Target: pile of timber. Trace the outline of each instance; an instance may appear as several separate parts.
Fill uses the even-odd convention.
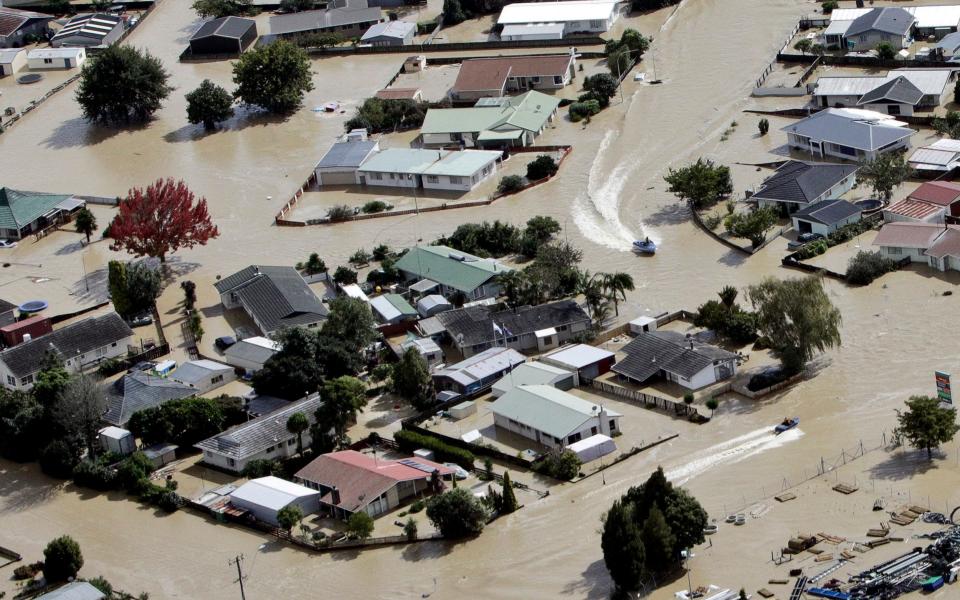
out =
[[[859,486],[853,486],[841,483],[839,483],[832,488],[833,490],[841,493],[847,495],[851,494],[859,490]]]
[[[869,537],[882,538],[886,537],[889,534],[890,530],[889,526],[885,523],[880,523],[880,529],[874,528],[869,529],[866,535]]]

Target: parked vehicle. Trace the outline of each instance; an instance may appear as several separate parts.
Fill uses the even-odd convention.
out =
[[[236,339],[231,336],[222,336],[215,339],[214,345],[218,350],[223,351],[236,343]]]
[[[788,249],[796,249],[801,247],[806,244],[820,239],[824,239],[824,236],[818,233],[809,232],[800,234],[795,241],[788,242]]]
[[[466,479],[469,475],[467,471],[455,463],[442,463],[446,466],[454,470],[454,476],[457,480],[461,480]]]
[[[0,248],[11,249],[16,247],[17,246],[17,242],[11,240],[7,240],[3,239],[4,240],[0,240]]]
[[[153,316],[149,313],[142,313],[135,316],[130,319],[130,325],[133,327],[138,327],[148,325],[153,323]]]

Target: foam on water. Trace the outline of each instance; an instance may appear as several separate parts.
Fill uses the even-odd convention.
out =
[[[694,454],[685,464],[669,469],[666,473],[667,478],[677,485],[681,485],[710,469],[721,464],[731,464],[784,445],[797,440],[804,435],[798,427],[776,436],[770,427],[765,427],[716,445]]]

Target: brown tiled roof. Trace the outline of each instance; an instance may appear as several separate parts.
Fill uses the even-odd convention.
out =
[[[909,199],[919,200],[943,206],[947,206],[957,201],[960,197],[960,184],[949,182],[934,181],[924,183],[908,196]]]
[[[16,31],[31,19],[38,18],[44,18],[48,16],[38,13],[0,6],[0,37],[5,37],[10,35]]]
[[[923,223],[911,223],[893,222],[885,224],[873,241],[873,245],[878,246],[919,248],[926,249],[930,247],[944,229],[942,225]]]
[[[376,92],[375,96],[380,99],[414,99],[421,90],[418,88],[390,88],[386,89],[383,89]]]
[[[956,226],[949,226],[935,242],[927,249],[926,254],[937,258],[941,258],[945,256],[960,257],[960,229]]]
[[[552,77],[556,75],[564,76],[571,59],[569,54],[539,56],[524,56],[470,59],[463,61],[456,81],[453,87],[453,92],[496,90],[501,90],[509,77]]]

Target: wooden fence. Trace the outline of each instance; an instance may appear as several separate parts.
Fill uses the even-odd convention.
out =
[[[583,36],[581,37],[566,37],[561,39],[551,40],[486,41],[480,42],[436,43],[393,46],[355,46],[321,47],[306,48],[307,53],[314,57],[331,56],[342,56],[358,54],[386,54],[390,53],[411,54],[419,54],[435,52],[517,49],[534,48],[545,48],[595,46],[603,46],[606,42],[603,38],[596,36]]]
[[[112,368],[104,370],[102,375],[109,376],[126,370],[141,362],[155,359],[169,354],[170,350],[169,344],[163,343],[150,349],[135,355],[127,357],[116,362]]]
[[[604,381],[590,380],[590,384],[594,389],[624,401],[640,405],[649,408],[657,409],[672,413],[677,416],[688,418],[692,422],[699,424],[709,422],[709,418],[701,415],[695,407],[684,403],[614,385]]]

